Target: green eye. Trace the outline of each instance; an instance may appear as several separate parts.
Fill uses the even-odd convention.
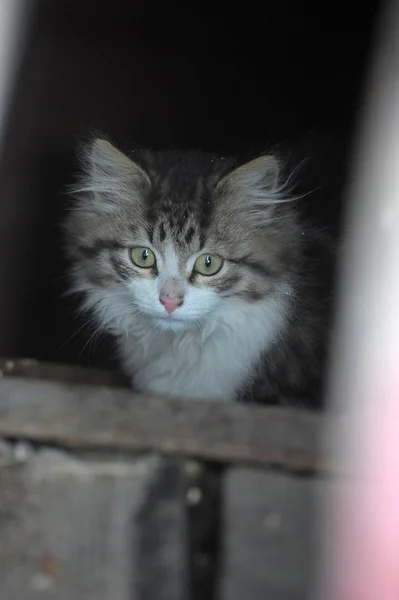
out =
[[[214,275],[219,272],[223,265],[223,259],[219,256],[215,254],[203,254],[197,258],[194,266],[194,270],[198,273],[205,276],[210,276]]]
[[[156,262],[156,258],[154,252],[148,248],[144,247],[135,247],[130,250],[130,257],[133,263],[137,266],[141,268],[150,268],[155,266]]]

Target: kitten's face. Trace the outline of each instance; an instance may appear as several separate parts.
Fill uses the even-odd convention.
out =
[[[181,246],[169,236],[161,243],[158,236],[154,236],[153,244],[144,236],[133,248],[121,252],[121,260],[125,261],[126,274],[125,285],[131,300],[137,310],[150,319],[154,326],[175,332],[200,323],[216,311],[223,300],[216,287],[226,280],[226,267],[221,256],[215,253],[201,251],[197,245],[198,252],[193,252],[195,245]],[[207,270],[211,273],[215,270],[215,275],[205,275]],[[211,277],[214,281],[208,281]]]
[[[289,288],[289,265],[295,253],[296,232],[292,214],[280,204],[276,193],[277,163],[270,157],[263,157],[235,170],[227,161],[217,162],[199,155],[144,154],[134,163],[105,141],[96,140],[89,154],[88,176],[81,187],[82,196],[76,210],[72,211],[67,224],[69,252],[74,262],[75,288],[87,294],[87,304],[114,327],[117,320],[124,329],[140,315],[156,328],[175,332],[200,325],[207,319],[223,319],[224,312],[233,304],[265,301],[276,291]]]

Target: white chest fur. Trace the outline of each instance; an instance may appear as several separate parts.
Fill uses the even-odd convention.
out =
[[[286,305],[280,297],[251,305],[238,303],[206,322],[202,328],[195,328],[176,333],[157,330],[139,317],[132,333],[120,340],[120,348],[123,362],[126,370],[133,378],[134,387],[144,392],[171,396],[228,400],[233,400],[237,391],[248,381],[251,370],[262,354],[276,338],[284,323],[286,311]]]

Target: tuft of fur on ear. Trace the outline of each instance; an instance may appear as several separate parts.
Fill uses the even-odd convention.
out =
[[[83,164],[84,174],[79,184],[72,189],[72,193],[80,199],[80,209],[103,213],[112,212],[123,202],[132,202],[142,197],[144,191],[149,188],[151,184],[150,179],[146,172],[138,165],[105,139],[97,138],[84,149],[83,158]]]
[[[273,207],[293,199],[287,194],[289,181],[284,184],[280,184],[280,165],[278,159],[271,155],[264,155],[257,158],[237,168],[222,179],[216,189],[228,203],[228,209],[242,213],[251,224],[261,226],[265,220],[270,220]]]
[[[237,168],[225,178],[231,182],[234,186],[239,187],[257,194],[261,191],[268,194],[273,194],[278,188],[280,172],[280,167],[277,158],[271,155],[261,156]]]

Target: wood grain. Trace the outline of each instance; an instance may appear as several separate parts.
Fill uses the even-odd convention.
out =
[[[115,371],[90,367],[85,367],[78,365],[69,365],[57,363],[51,363],[43,362],[33,359],[0,358],[0,376],[27,377],[33,379],[50,380],[67,383],[65,382],[92,384],[126,387],[126,383],[121,374]]]
[[[284,474],[239,467],[228,468],[223,484],[223,538],[221,543],[224,550],[221,563],[219,590],[221,600],[241,600],[245,598],[252,600],[305,600],[312,597],[312,587],[317,553],[320,549],[320,518],[319,507],[321,495],[329,489],[327,483],[314,478],[288,476]]]
[[[43,598],[53,600],[187,600],[188,579],[184,484],[180,461],[155,457],[141,457],[132,461],[107,459],[101,461],[85,460],[61,452],[45,449],[34,453],[25,463],[12,468],[0,470],[0,575],[2,600],[39,600]]]
[[[319,448],[321,430],[321,416],[306,411],[218,402],[158,398],[135,394],[127,389],[69,382],[65,383],[26,378],[3,377],[0,386],[0,436],[57,444],[64,447],[132,452],[155,451],[166,454],[183,454],[213,461],[280,465],[295,470],[323,470],[325,466]]]

